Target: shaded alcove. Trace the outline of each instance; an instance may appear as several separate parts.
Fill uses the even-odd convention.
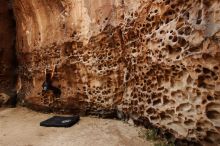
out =
[[[0,3],[0,54],[0,100],[0,104],[11,105],[15,106],[16,102],[16,77],[17,79],[16,70],[17,66],[16,51],[16,44],[15,46],[16,40],[16,24],[13,13],[12,2],[11,0],[1,0]]]

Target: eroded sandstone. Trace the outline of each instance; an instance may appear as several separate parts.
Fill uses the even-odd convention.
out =
[[[14,7],[17,24],[17,46],[19,65],[19,98],[32,108],[44,110],[54,110],[82,112],[94,112],[117,111],[121,112],[120,116],[125,119],[129,117],[135,120],[143,119],[162,129],[167,130],[179,138],[216,144],[220,144],[220,63],[220,50],[219,46],[220,32],[220,4],[218,0],[188,0],[184,1],[176,0],[134,0],[83,0],[74,1],[70,0],[14,0]],[[61,90],[61,96],[56,96],[53,91],[42,93],[42,85],[45,80],[45,70],[51,74],[53,85]]]

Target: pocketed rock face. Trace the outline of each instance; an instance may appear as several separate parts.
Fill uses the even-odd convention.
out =
[[[216,144],[220,143],[220,43],[220,4],[218,0],[188,0],[184,1],[178,0],[143,0],[129,1],[117,0],[113,1],[105,0],[80,0],[76,1],[66,0],[59,1],[41,0],[15,0],[14,5],[18,28],[17,43],[20,77],[20,83],[19,98],[23,99],[32,108],[43,110],[48,109],[80,112],[85,111],[103,113],[116,110],[123,112],[121,118],[130,117],[135,120],[143,119],[162,129],[169,131],[178,138],[201,141]],[[45,69],[51,70],[53,86],[61,90],[61,96],[55,96],[53,92],[42,93],[42,85],[45,80]]]
[[[10,104],[16,93],[15,85],[16,77],[16,63],[15,40],[16,36],[15,29],[15,23],[13,19],[13,15],[11,3],[7,0],[1,0],[0,3],[0,107],[6,104]]]

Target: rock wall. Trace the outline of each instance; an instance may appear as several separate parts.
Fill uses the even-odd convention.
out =
[[[220,144],[220,44],[220,4],[218,0],[172,0],[74,0],[14,0],[14,8],[17,24],[17,46],[19,65],[19,97],[30,107],[40,110],[52,110],[95,113],[104,114],[117,110],[120,118],[125,119],[129,117],[134,120],[148,121],[159,128],[169,131],[178,138],[207,142],[214,144]],[[46,76],[49,76],[53,89],[46,92],[42,91],[42,84],[46,81]]]
[[[15,100],[16,91],[15,87],[16,81],[16,57],[15,42],[16,36],[15,27],[15,22],[13,16],[13,12],[11,3],[7,0],[1,0],[0,2],[0,107],[2,106],[1,105],[10,104],[14,104]]]

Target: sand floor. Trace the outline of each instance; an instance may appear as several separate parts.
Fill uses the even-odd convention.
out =
[[[149,142],[139,137],[140,127],[135,127],[127,124],[121,121],[88,117],[82,117],[79,123],[74,126],[70,128],[48,128],[40,127],[39,124],[42,121],[54,115],[55,114],[44,114],[32,111],[28,109],[19,107],[20,108],[16,108],[0,109],[0,146],[153,146],[152,142]]]

